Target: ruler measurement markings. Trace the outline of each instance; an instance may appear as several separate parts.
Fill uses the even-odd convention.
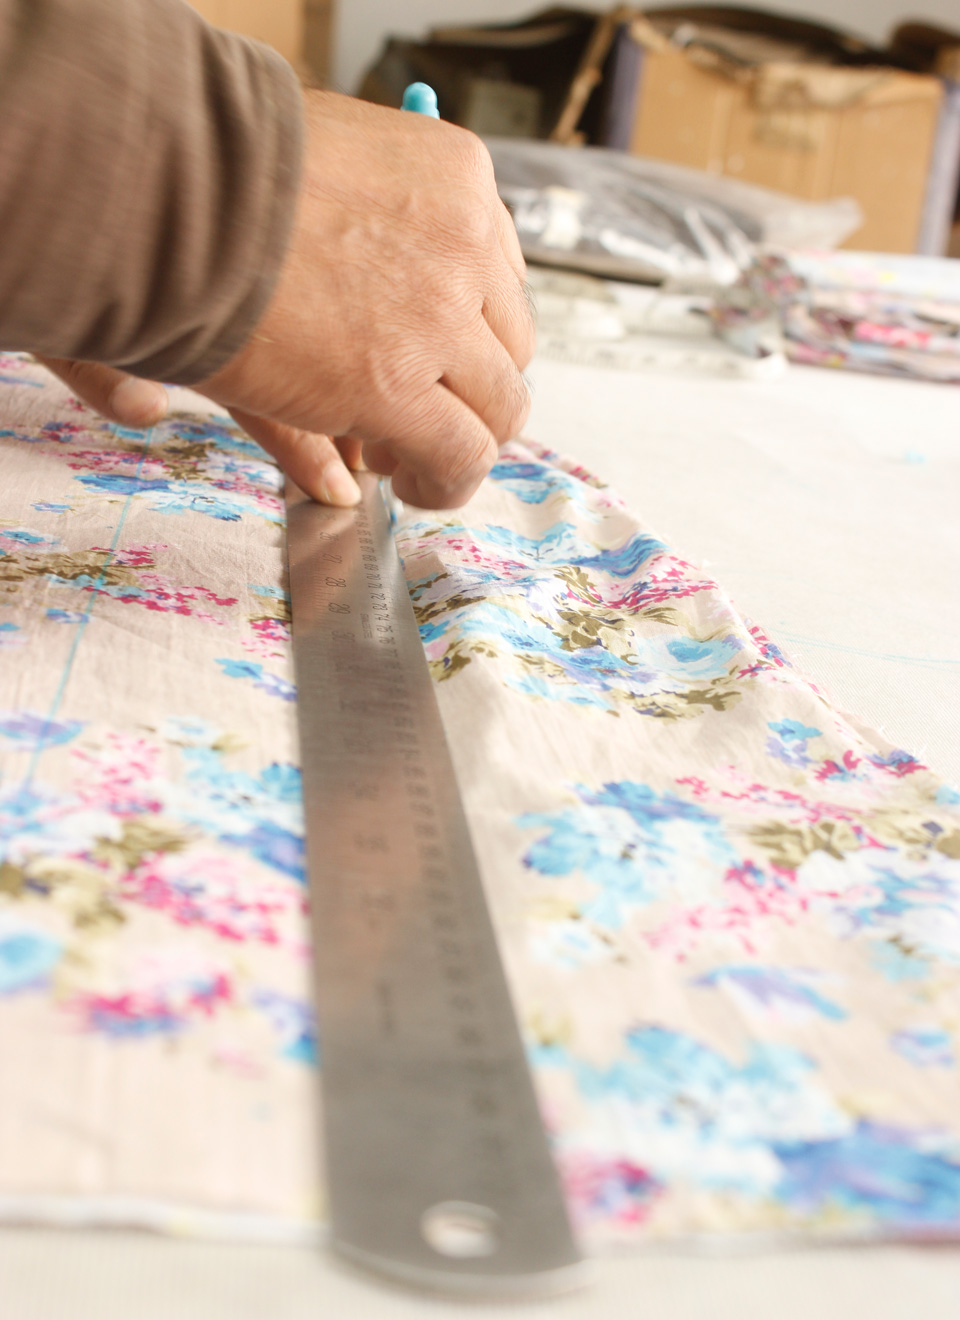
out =
[[[356,511],[328,510],[290,499],[290,560],[312,910],[315,933],[329,1183],[335,1240],[345,1252],[377,1268],[433,1286],[480,1292],[551,1292],[575,1282],[579,1262],[549,1158],[422,648],[385,512],[373,480],[361,474],[364,502]],[[449,1203],[494,1216],[501,1234],[488,1256],[462,1259],[440,1255],[419,1220]]]

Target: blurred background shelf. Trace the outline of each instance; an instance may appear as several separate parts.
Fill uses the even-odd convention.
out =
[[[192,0],[196,8],[216,24],[267,41],[292,62],[308,85],[333,87],[388,104],[398,104],[404,85],[419,78],[437,87],[442,115],[485,136],[522,136],[618,148],[642,157],[696,168],[810,200],[852,196],[861,206],[864,222],[844,246],[865,250],[942,255],[960,253],[960,11],[955,0],[925,0],[923,21],[910,19],[897,0],[780,0],[761,6],[627,6],[593,0],[531,12],[522,0],[266,0]]]

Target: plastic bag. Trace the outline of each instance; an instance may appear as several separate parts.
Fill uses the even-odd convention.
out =
[[[862,223],[860,207],[850,198],[808,202],[694,169],[599,148],[569,147],[538,141],[494,138],[486,140],[494,163],[500,195],[512,213],[526,258],[616,278],[687,285],[730,285],[749,264],[756,246],[833,248]]]

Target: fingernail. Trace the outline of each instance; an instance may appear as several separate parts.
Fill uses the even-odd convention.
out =
[[[166,390],[159,383],[135,377],[127,377],[114,388],[109,399],[109,408],[118,420],[135,425],[147,425],[158,421],[167,413],[168,401]]]
[[[347,469],[339,462],[332,462],[325,468],[321,481],[321,495],[325,503],[341,507],[353,506],[360,501],[361,493],[358,485]]]

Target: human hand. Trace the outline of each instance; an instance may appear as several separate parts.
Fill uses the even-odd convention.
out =
[[[335,445],[329,436],[310,434],[269,419],[231,410],[235,419],[247,433],[275,458],[286,473],[310,496],[322,503],[346,507],[359,502],[360,491],[349,469],[362,466],[358,441],[342,441]],[[166,390],[157,382],[142,379],[102,364],[38,356],[38,360],[61,379],[85,402],[111,421],[135,429],[143,429],[157,424],[167,413],[169,402]]]
[[[399,498],[426,507],[455,507],[466,500],[495,461],[499,444],[519,433],[530,403],[521,372],[534,352],[534,329],[524,290],[524,265],[511,219],[497,196],[490,157],[477,137],[452,125],[325,92],[306,92],[306,149],[300,196],[288,252],[269,308],[247,343],[225,367],[196,388],[242,417],[282,423],[300,437],[314,433],[362,441],[365,463],[376,472],[391,476]],[[306,439],[277,457],[307,452]]]

